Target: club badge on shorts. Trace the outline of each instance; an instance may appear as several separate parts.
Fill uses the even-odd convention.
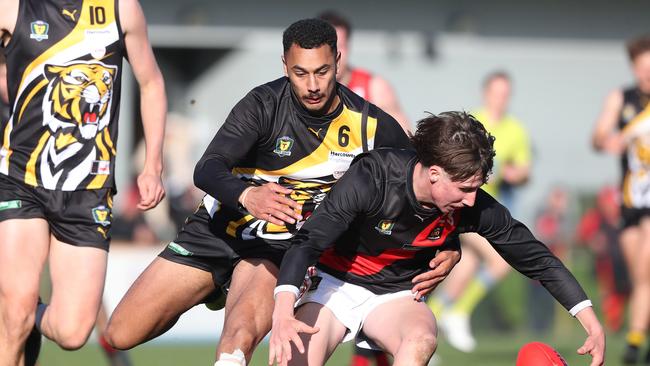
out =
[[[105,206],[101,205],[92,209],[92,213],[94,221],[99,224],[103,226],[107,226],[110,225],[110,209]]]

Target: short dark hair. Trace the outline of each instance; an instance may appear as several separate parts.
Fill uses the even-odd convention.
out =
[[[643,35],[629,40],[626,44],[627,51],[630,61],[634,62],[637,57],[641,54],[647,51],[650,51],[650,35]]]
[[[344,16],[337,12],[333,10],[327,10],[320,14],[318,18],[327,22],[334,27],[339,27],[344,29],[348,38],[349,38],[352,31],[351,23]]]
[[[313,18],[300,20],[290,25],[283,33],[283,46],[285,54],[289,50],[292,45],[297,44],[300,48],[309,49],[317,48],[323,45],[328,45],[336,56],[337,52],[337,37],[335,29],[328,22],[318,19]]]
[[[484,79],[483,80],[483,89],[487,88],[491,82],[497,79],[503,79],[509,82],[511,82],[511,78],[509,74],[505,71],[501,70],[496,70],[486,75]]]
[[[479,173],[485,183],[492,169],[495,152],[493,145],[494,138],[477,119],[468,113],[451,111],[429,116],[417,122],[417,128],[411,140],[421,164],[428,167],[435,165],[442,167],[450,176],[453,181],[466,181]]]

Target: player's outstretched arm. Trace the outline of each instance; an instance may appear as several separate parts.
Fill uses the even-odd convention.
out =
[[[305,349],[301,339],[299,333],[313,334],[319,331],[319,327],[311,327],[295,318],[294,313],[294,304],[296,300],[295,294],[289,291],[281,291],[276,294],[274,311],[272,317],[273,320],[271,334],[269,352],[269,365],[273,365],[276,361],[278,365],[285,365],[292,359],[291,350],[291,342],[293,342],[300,353],[304,353]]]
[[[594,312],[592,307],[588,307],[576,313],[576,317],[580,322],[588,335],[584,344],[576,351],[582,355],[589,354],[593,357],[590,366],[600,366],[604,364],[606,344],[604,331]]]
[[[147,34],[146,23],[142,10],[137,0],[120,0],[119,4],[120,20],[125,38],[125,44],[130,64],[140,88],[140,96],[141,114],[146,148],[144,168],[137,180],[141,198],[137,208],[145,210],[153,208],[163,199],[165,194],[161,177],[163,166],[163,159],[162,154],[167,106],[164,81],[155,59]]]

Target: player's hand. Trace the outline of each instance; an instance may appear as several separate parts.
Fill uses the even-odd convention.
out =
[[[603,144],[602,150],[610,154],[615,155],[621,155],[625,150],[627,146],[627,139],[631,137],[621,134],[612,134],[606,138]]]
[[[446,278],[453,268],[461,259],[461,252],[459,248],[458,250],[442,250],[430,261],[429,266],[432,269],[413,278],[412,282],[414,286],[411,293],[415,294],[417,300],[433,291],[437,286],[441,282]]]
[[[591,361],[590,366],[599,366],[604,365],[605,353],[605,335],[602,329],[598,332],[594,332],[593,334],[589,334],[586,340],[582,346],[576,352],[581,355],[590,354],[592,358],[592,363]]]
[[[298,333],[314,334],[319,331],[319,327],[312,327],[296,319],[292,316],[285,316],[274,320],[271,332],[269,351],[269,365],[273,365],[276,361],[278,365],[286,365],[292,359],[291,342],[294,342],[296,348],[301,354],[305,352],[304,345]]]
[[[152,172],[144,171],[138,176],[137,181],[140,197],[140,201],[137,206],[139,210],[148,210],[154,208],[165,196],[165,192],[160,174],[150,173]]]
[[[301,211],[303,205],[285,196],[290,194],[292,190],[275,183],[268,183],[261,186],[252,188],[244,195],[242,204],[254,217],[278,225],[285,225],[285,223],[293,224],[302,219]]]

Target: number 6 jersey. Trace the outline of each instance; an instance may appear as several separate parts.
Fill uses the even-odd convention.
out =
[[[337,90],[341,103],[332,113],[319,117],[311,116],[293,94],[288,78],[284,77],[255,88],[234,107],[197,165],[194,178],[208,183],[209,187],[201,187],[208,193],[203,202],[213,221],[214,226],[231,237],[246,240],[256,239],[285,240],[291,238],[297,225],[279,226],[254,217],[238,204],[238,197],[247,186],[263,184],[273,182],[294,190],[290,198],[303,204],[302,216],[306,219],[324,198],[330,189],[345,172],[354,158],[366,149],[382,147],[409,148],[409,140],[397,122],[382,110],[370,104],[344,86],[337,84]],[[364,104],[367,108],[366,139],[364,144],[363,117]]]

